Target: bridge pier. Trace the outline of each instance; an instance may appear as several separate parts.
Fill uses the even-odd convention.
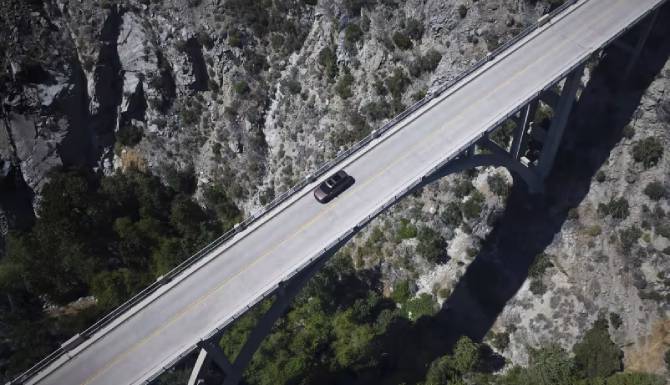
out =
[[[631,74],[634,67],[637,62],[642,51],[650,34],[654,27],[659,14],[659,10],[657,7],[652,13],[649,20],[643,28],[634,47],[627,46],[624,42],[619,45],[623,45],[625,50],[630,51],[631,57],[624,71],[624,75],[623,79],[627,80]]]
[[[579,89],[581,85],[581,79],[585,65],[581,64],[572,71],[566,75],[564,84],[560,92],[553,89],[545,90],[524,106],[510,119],[516,123],[509,149],[496,143],[490,139],[489,132],[464,151],[456,158],[424,179],[418,187],[424,186],[452,173],[458,172],[477,167],[504,167],[522,179],[527,185],[531,193],[537,194],[544,192],[544,182],[552,168]],[[555,111],[549,129],[545,131],[534,121],[536,112],[541,100]],[[528,159],[535,157],[527,152],[530,140],[540,142],[542,146],[537,159]],[[476,148],[485,150],[477,153]]]
[[[226,329],[199,342],[200,351],[187,385],[213,385],[217,383],[224,385],[237,385],[241,380],[245,371],[263,340],[270,332],[276,322],[288,309],[292,300],[297,296],[307,283],[339,249],[343,245],[354,235],[355,231],[341,239],[334,245],[326,250],[307,267],[286,282],[280,284],[274,294],[275,299],[270,307],[261,317],[250,333],[234,360],[230,359],[219,345],[219,341]],[[205,377],[204,369],[213,363],[224,373],[223,381],[209,379]]]

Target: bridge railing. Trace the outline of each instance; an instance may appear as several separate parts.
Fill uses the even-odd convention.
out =
[[[381,127],[374,130],[364,138],[341,152],[333,159],[327,161],[306,178],[278,196],[271,202],[247,218],[200,250],[115,309],[101,318],[85,330],[71,339],[25,372],[9,382],[9,385],[20,384],[37,374],[107,326],[176,277],[198,262],[212,251],[222,245],[275,208],[284,203],[295,194],[320,177],[329,172],[353,154],[365,147],[375,139],[386,133],[406,118],[481,68],[496,57],[534,32],[549,20],[580,0],[567,0],[561,5],[491,52],[454,78],[446,82],[399,114],[392,118]]]

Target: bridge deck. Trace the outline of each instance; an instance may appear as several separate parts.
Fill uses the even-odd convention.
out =
[[[114,385],[143,383],[182,354],[193,349],[196,342],[224,323],[311,258],[318,255],[329,245],[447,158],[460,152],[472,141],[491,128],[492,124],[508,114],[602,46],[663,0],[591,0],[580,2],[482,69],[463,81],[463,85],[441,96],[407,119],[397,131],[380,139],[345,163],[345,170],[356,178],[356,183],[340,197],[327,205],[318,204],[308,190],[265,222],[249,229],[217,250],[191,270],[189,275],[165,287],[139,305],[145,308],[112,324],[70,353],[71,358],[62,357],[27,383],[62,385],[69,384]]]

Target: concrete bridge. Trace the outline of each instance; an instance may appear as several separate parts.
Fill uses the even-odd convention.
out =
[[[507,44],[489,55],[464,75],[432,94],[326,166],[261,212],[249,219],[93,326],[67,342],[58,350],[9,384],[96,385],[146,384],[196,349],[199,353],[190,383],[196,383],[205,364],[216,364],[225,374],[224,385],[236,385],[256,349],[273,324],[306,282],[338,248],[373,218],[414,189],[450,173],[478,166],[504,166],[524,180],[531,191],[540,192],[551,168],[575,99],[578,94],[585,65],[590,58],[638,23],[642,22],[637,45],[621,47],[631,53],[631,66],[621,72],[626,76],[640,52],[663,0],[571,0]],[[228,326],[255,304],[270,296],[276,296],[273,305],[263,316],[234,361],[229,360],[216,344]],[[313,188],[337,169],[344,169],[357,180],[354,185],[329,204],[318,204],[311,194]],[[504,145],[494,143],[488,135],[509,119],[517,124],[510,144]],[[554,114],[548,129],[532,123],[539,101],[552,107]]]

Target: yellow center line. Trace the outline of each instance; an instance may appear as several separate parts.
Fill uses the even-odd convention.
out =
[[[234,279],[254,266],[287,242],[293,239],[329,212],[333,210],[342,202],[344,198],[351,195],[367,186],[400,162],[414,154],[414,150],[431,140],[441,132],[440,128],[412,145],[407,150],[402,156],[396,158],[382,169],[364,182],[345,192],[341,197],[322,209],[318,214],[303,224],[293,233],[267,250],[220,284],[207,292],[193,302],[186,306],[153,332],[140,340],[128,349],[118,355],[106,365],[98,370],[90,377],[80,384],[88,385],[130,354],[144,345],[151,339],[160,334],[194,308],[201,304],[214,294],[226,286]],[[559,50],[573,40],[566,37],[561,43],[555,46],[545,54],[540,56],[534,61],[494,88],[483,97],[478,97],[476,102],[471,103],[457,115],[445,123],[441,128],[451,125],[464,117],[465,113],[478,107],[489,97],[521,76],[530,68],[544,58]],[[601,13],[598,22],[606,17],[610,12]],[[623,0],[616,0],[617,4]],[[612,6],[609,10],[616,8]]]

